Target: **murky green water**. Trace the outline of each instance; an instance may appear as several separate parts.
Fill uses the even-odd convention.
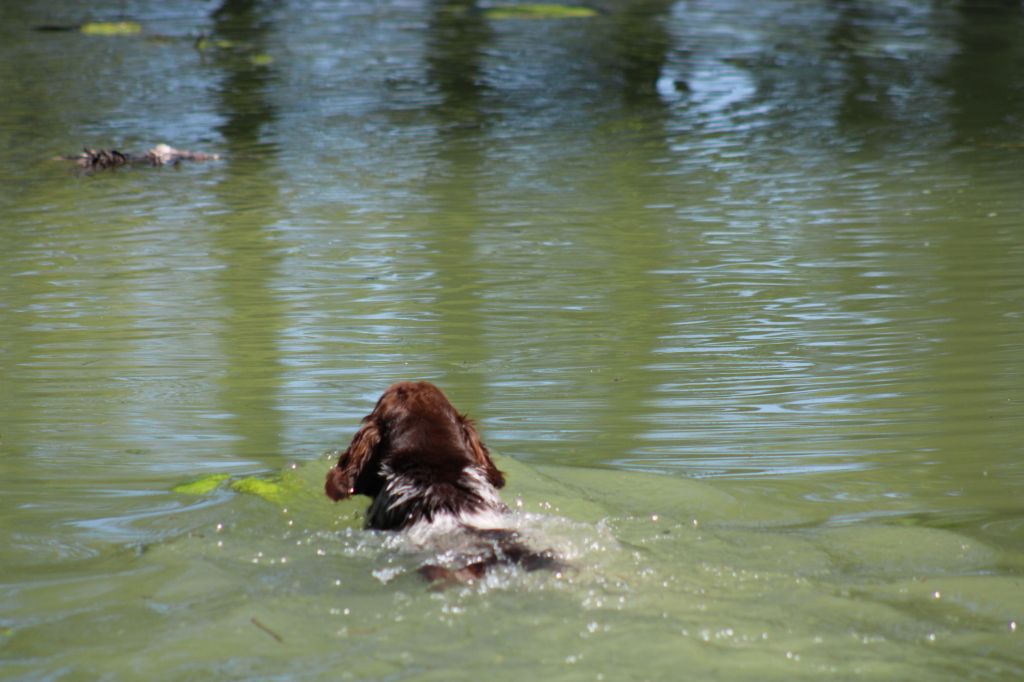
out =
[[[15,679],[669,679],[1004,680],[1024,677],[1024,49],[1024,19],[1019,3],[608,1],[592,19],[498,20],[470,2],[196,3],[186,2],[6,3],[0,18],[0,418],[0,677]],[[559,548],[574,567],[563,576],[498,573],[476,587],[432,593],[410,572],[417,560],[390,538],[358,530],[359,503],[331,504],[319,494],[328,448],[344,445],[383,388],[405,377],[435,380],[474,418],[511,479],[505,495],[533,540]],[[226,155],[222,161],[81,175],[53,157],[87,146],[143,151],[159,142]],[[206,496],[171,492],[174,485],[212,473],[284,479],[287,495],[279,504],[223,486]],[[138,20],[141,35],[109,36],[32,31],[33,25]]]

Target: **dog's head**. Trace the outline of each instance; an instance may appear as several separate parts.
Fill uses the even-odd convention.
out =
[[[413,471],[417,477],[428,483],[431,476],[442,472],[461,471],[470,466],[478,469],[495,489],[504,486],[504,476],[496,467],[472,422],[464,415],[458,413],[441,390],[429,382],[403,382],[392,385],[385,391],[333,468],[328,471],[325,487],[325,493],[335,501],[357,494],[375,497],[384,485],[387,472],[400,468],[405,471]]]

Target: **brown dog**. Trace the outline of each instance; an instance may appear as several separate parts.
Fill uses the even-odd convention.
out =
[[[518,564],[527,570],[556,569],[561,565],[550,551],[536,552],[522,544],[516,531],[501,526],[508,523],[508,509],[497,492],[505,484],[504,475],[496,468],[470,419],[457,412],[441,390],[429,382],[401,382],[387,388],[334,467],[328,471],[325,487],[326,494],[336,501],[359,493],[374,498],[365,516],[367,529],[406,531],[421,544],[440,533],[467,533],[471,538],[455,567],[423,566],[419,572],[431,581],[464,581],[482,576],[489,567],[501,564]]]

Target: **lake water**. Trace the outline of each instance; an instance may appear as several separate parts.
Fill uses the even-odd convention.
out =
[[[0,8],[0,590],[0,676],[6,679],[695,680],[1006,680],[1024,678],[1024,70],[1024,18],[1019,2],[603,1],[593,17],[514,19],[467,0],[43,2]],[[420,559],[393,537],[359,530],[362,502],[333,504],[320,494],[331,448],[343,447],[389,382],[411,378],[435,381],[475,420],[510,481],[503,494],[531,542],[557,549],[572,567],[561,575],[500,571],[475,585],[433,592],[412,572]],[[56,158],[90,146],[143,152],[158,143],[221,154],[222,160],[85,173]],[[128,36],[33,28],[128,20],[142,27]],[[212,491],[193,495],[173,488],[214,473],[230,476]],[[278,484],[273,495],[246,494],[238,482]]]

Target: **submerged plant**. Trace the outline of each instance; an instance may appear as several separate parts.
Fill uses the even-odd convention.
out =
[[[81,33],[89,35],[100,35],[109,36],[138,34],[142,32],[142,28],[140,24],[132,21],[121,21],[119,22],[89,22],[82,25],[79,29]]]
[[[586,18],[596,16],[597,12],[590,8],[586,7],[539,3],[526,3],[522,4],[497,5],[484,11],[488,18],[497,20],[512,19],[553,19]]]
[[[177,485],[172,488],[172,492],[191,495],[205,495],[210,493],[219,487],[221,483],[229,478],[230,474],[211,474],[190,482]]]

